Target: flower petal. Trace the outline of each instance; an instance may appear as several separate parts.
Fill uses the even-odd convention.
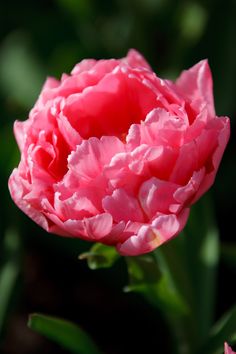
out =
[[[188,70],[182,72],[182,73],[176,82],[176,86],[181,89],[181,92],[185,94],[186,98],[191,102],[193,102],[193,107],[198,110],[201,103],[205,104],[207,105],[209,114],[213,117],[215,115],[212,84],[212,78],[210,69],[207,60],[203,60]]]
[[[225,342],[224,345],[224,352],[225,350],[224,354],[235,354],[235,353],[229,345]]]
[[[111,196],[106,196],[103,200],[102,204],[105,211],[111,214],[116,222],[125,221],[125,222],[130,221],[138,221],[142,222],[143,220],[143,214],[138,202],[137,199],[127,194],[124,189],[116,189]]]
[[[170,206],[176,202],[173,196],[179,186],[173,183],[166,181],[160,180],[154,177],[143,183],[140,189],[139,194],[139,200],[142,207],[148,218],[152,219],[157,212],[167,214],[170,212]]]
[[[93,137],[88,140],[84,140],[80,145],[78,145],[75,152],[72,152],[68,159],[68,164],[69,170],[73,172],[77,177],[83,180],[90,180],[95,178],[100,175],[105,165],[110,163],[111,158],[116,154],[124,151],[124,145],[118,138],[106,136],[100,139]]]
[[[145,225],[141,226],[136,235],[129,237],[125,242],[117,244],[117,249],[120,254],[126,256],[134,256],[144,254],[150,252],[173,237],[181,231],[185,225],[189,214],[189,210],[185,209],[177,216],[173,214],[167,215],[160,215],[153,221],[151,225]]]
[[[143,69],[144,68],[151,70],[151,68],[150,66],[144,58],[138,51],[134,49],[130,49],[126,57],[122,59],[122,62],[126,62],[131,66],[135,68],[137,68],[139,67]]]

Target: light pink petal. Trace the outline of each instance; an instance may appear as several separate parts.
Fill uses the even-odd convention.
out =
[[[152,147],[142,144],[129,153],[124,153],[118,154],[113,157],[109,166],[105,169],[104,173],[110,184],[114,188],[119,188],[124,187],[132,193],[137,193],[140,185],[147,179],[148,179],[154,175],[161,179],[168,179],[177,157],[177,153],[172,147],[158,146]]]
[[[9,188],[11,196],[14,201],[21,210],[35,222],[48,232],[50,228],[48,220],[40,210],[34,208],[24,197],[26,192],[24,186],[18,173],[18,169],[14,169],[12,173],[9,180]]]
[[[135,68],[142,67],[140,68],[145,68],[149,70],[151,70],[151,68],[147,61],[145,59],[138,51],[134,49],[130,49],[126,57],[121,60],[124,62],[126,62],[131,66]]]
[[[23,122],[19,121],[15,121],[14,126],[14,134],[16,138],[17,143],[21,152],[23,151],[27,136],[27,132],[31,124],[32,123],[28,120]]]
[[[37,144],[40,132],[43,131],[46,133],[48,139],[52,142],[52,137],[53,133],[57,135],[58,133],[58,129],[57,122],[56,118],[52,115],[50,105],[48,104],[44,109],[40,111],[36,111],[32,110],[30,115],[30,119],[27,121],[23,122],[23,124],[25,123],[29,124],[28,128],[26,124],[25,131],[25,138],[24,147],[26,148],[31,144]]]
[[[70,147],[73,152],[75,150],[77,145],[79,145],[82,141],[82,139],[80,135],[71,125],[66,117],[61,114],[59,115],[58,124],[59,130],[67,143]]]
[[[162,244],[163,243],[169,240],[180,233],[184,227],[187,221],[190,212],[189,208],[186,208],[176,215],[175,214],[165,215],[158,215],[152,222],[152,227],[160,231],[161,236],[159,240],[162,240]]]
[[[124,221],[126,222],[130,220],[131,221],[138,221],[142,222],[143,220],[143,214],[138,202],[137,199],[127,194],[124,189],[116,189],[111,196],[108,196],[104,198],[102,203],[103,205],[104,210],[112,215],[113,219],[117,222]]]
[[[32,114],[33,113],[42,110],[46,104],[49,99],[51,99],[52,92],[56,92],[55,91],[59,86],[60,88],[60,81],[59,81],[52,77],[48,77],[45,82],[42,88],[41,92],[37,101],[30,114],[31,116]]]
[[[212,157],[215,150],[216,150],[219,143],[219,137],[220,133],[224,128],[225,123],[223,119],[215,118],[214,119],[210,121],[202,131],[200,135],[194,140],[196,145],[197,158],[198,166],[199,168],[205,165],[207,171],[213,170],[212,169]]]
[[[110,163],[110,161],[115,154],[119,153],[124,151],[124,146],[122,142],[116,137],[108,137],[102,137],[101,140],[95,137],[88,140],[84,140],[81,144],[77,146],[76,151],[71,154],[68,159],[68,166],[71,171],[79,178],[83,180],[90,180],[95,178],[101,174],[103,170],[105,165]]]
[[[48,79],[42,89],[41,93],[37,102],[35,106],[32,111],[34,112],[37,111],[42,110],[45,105],[49,102],[59,97],[67,98],[72,94],[81,92],[88,87],[95,86],[106,74],[110,72],[119,64],[119,60],[102,60],[98,61],[94,60],[85,60],[75,66],[73,70],[71,75],[63,74],[60,82],[52,78]]]
[[[87,62],[77,64],[76,66],[72,71],[72,75],[66,75],[62,78],[60,87],[56,91],[52,93],[52,98],[62,96],[66,98],[73,94],[81,93],[88,89],[97,85],[103,77],[110,73],[115,68],[119,65],[119,60],[111,59],[109,60],[89,61],[89,63],[85,63]],[[86,67],[87,64],[90,67],[89,70],[84,70],[84,66]]]
[[[194,202],[213,184],[216,173],[223,154],[224,150],[229,138],[229,120],[226,118],[215,118],[210,121],[195,140],[182,146],[175,166],[171,175],[171,180],[181,184],[187,183],[192,171],[197,171],[203,168],[205,169],[205,176],[198,188],[196,195],[192,202]]]
[[[235,353],[229,345],[225,342],[224,345],[224,350],[225,350],[224,354],[235,354]]]
[[[71,197],[64,200],[59,197],[61,197],[59,192],[56,192],[54,196],[54,204],[55,212],[62,220],[73,219],[82,219],[85,217],[89,217],[95,215],[99,213],[99,211],[94,204],[92,198],[90,200],[90,195],[80,195],[80,193],[79,192],[75,192]]]
[[[184,185],[188,182],[192,175],[193,171],[199,170],[198,157],[195,140],[190,142],[188,143],[183,145],[180,149],[179,154],[170,177],[170,181],[177,184],[182,185],[180,184]]]
[[[150,219],[154,217],[155,214],[160,213],[168,214],[170,211],[170,206],[176,202],[173,196],[179,186],[173,183],[166,181],[160,180],[154,177],[143,183],[140,189],[139,194],[139,200],[142,207],[145,213]]]
[[[108,192],[112,192],[115,189],[121,188],[125,187],[131,194],[136,193],[137,189],[143,178],[143,177],[134,174],[130,169],[130,164],[132,161],[132,157],[130,153],[121,153],[115,155],[110,162],[109,166],[105,167],[104,171],[104,175],[108,181],[110,187]]]
[[[72,75],[77,75],[85,71],[92,69],[97,62],[96,60],[92,59],[85,59],[83,60],[77,64],[75,66],[71,72]]]
[[[213,117],[215,115],[213,95],[212,82],[212,78],[210,69],[207,60],[203,60],[188,70],[182,72],[182,73],[176,82],[177,87],[181,89],[181,92],[183,92],[187,99],[190,100],[195,108],[199,108],[200,104],[203,103],[207,104],[209,114]]]
[[[152,251],[161,244],[157,241],[158,236],[159,237],[157,232],[154,233],[151,227],[147,225],[143,225],[139,230],[137,234],[130,237],[124,242],[122,243],[118,243],[116,246],[118,252],[123,256],[135,256],[144,254]]]
[[[197,114],[195,119],[185,132],[184,138],[184,142],[187,143],[196,139],[200,136],[202,132],[205,128],[209,120],[211,120],[211,118],[209,118],[209,115],[206,108],[204,108],[200,111],[201,112]]]
[[[38,180],[41,179],[43,183],[49,179],[52,183],[61,179],[67,170],[67,158],[69,150],[67,145],[57,131],[51,133],[49,139],[47,134],[44,130],[38,131],[37,141],[29,145],[25,155],[27,158],[27,163],[29,168],[30,174],[32,181],[36,179]],[[26,144],[25,149],[26,150],[27,146]]]
[[[48,214],[48,218],[57,225],[60,225],[63,229],[66,235],[70,237],[77,237],[85,240],[89,240],[89,236],[88,238],[87,233],[83,220],[75,220],[69,219],[63,222],[56,214]]]
[[[181,187],[180,187],[175,191],[173,197],[176,202],[177,203],[170,206],[170,211],[174,213],[178,212],[180,207],[186,204],[190,205],[195,198],[201,184],[205,177],[205,168],[203,168],[197,172],[194,172],[193,175],[189,181],[185,186]]]
[[[197,201],[212,185],[214,182],[217,171],[221,160],[225,149],[229,139],[230,131],[230,123],[228,118],[227,117],[224,117],[220,118],[216,118],[221,120],[223,124],[223,128],[222,129],[216,138],[217,138],[218,142],[217,146],[211,157],[212,170],[208,173],[206,175],[200,186],[194,199],[192,202],[193,203]]]
[[[95,77],[97,77],[97,82],[108,73],[112,71],[120,62],[120,60],[116,59],[100,60],[88,59],[90,60],[87,59],[83,60],[75,66],[71,73],[72,73],[73,76],[76,76],[81,73],[93,75]],[[80,77],[81,80],[81,74],[79,77]]]
[[[139,146],[133,151],[130,153],[131,160],[129,163],[129,170],[138,175],[147,175],[147,166],[151,163],[157,167],[158,167],[158,163],[161,159],[163,154],[163,150],[164,150],[162,146],[152,147],[143,144]]]
[[[49,89],[52,89],[58,87],[60,83],[60,81],[59,81],[53,77],[48,77],[45,82],[42,88],[42,91]]]
[[[141,144],[156,145],[161,145],[168,146],[177,147],[181,145],[183,141],[186,128],[186,123],[185,119],[178,116],[173,115],[163,109],[158,108],[151,111],[147,116],[144,122],[142,122],[139,124],[135,124],[131,125],[128,135],[126,139],[127,143],[131,145],[133,149]]]
[[[134,256],[150,252],[169,240],[178,234],[182,230],[185,225],[188,218],[189,213],[189,209],[185,209],[177,216],[173,214],[167,215],[161,215],[156,218],[152,223],[152,225],[143,225],[136,234],[127,239],[125,242],[117,244],[117,249],[120,254],[126,256]]]
[[[70,219],[63,222],[58,216],[54,214],[48,213],[47,217],[57,225],[63,230],[64,230],[61,234],[72,237],[78,237],[87,240],[93,241],[97,241],[103,238],[111,232],[112,228],[112,223],[113,223],[111,215],[107,214],[108,213],[99,214],[93,217],[87,218],[82,219],[84,220],[76,220]]]
[[[129,168],[134,174],[142,176],[146,179],[152,176],[155,176],[159,178],[164,180],[168,180],[171,173],[174,165],[176,161],[178,151],[177,151],[171,147],[161,145],[150,147],[147,145],[140,145],[130,154],[131,158],[131,162],[129,164]]]
[[[219,121],[221,124],[221,128],[219,132],[218,139],[218,146],[216,150],[213,155],[212,160],[213,165],[216,171],[218,168],[220,163],[225,149],[229,139],[230,135],[230,121],[228,117],[216,117],[216,120],[220,120]]]
[[[100,214],[93,217],[84,219],[84,222],[86,230],[88,237],[92,240],[98,240],[105,237],[107,235],[111,232],[113,223],[113,220],[111,215],[107,213],[102,213],[104,214]]]

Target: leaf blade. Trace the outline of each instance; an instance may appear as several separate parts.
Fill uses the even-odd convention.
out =
[[[54,341],[65,348],[69,349],[72,353],[85,354],[101,354],[92,340],[87,333],[83,331],[80,327],[68,321],[53,317],[45,315],[39,314],[32,314],[29,318],[28,325],[31,329],[41,334]]]
[[[221,317],[213,327],[210,333],[209,338],[204,346],[199,352],[199,354],[218,354],[222,353],[222,346],[224,342],[228,342],[232,344],[236,343],[236,305],[235,305],[226,313]]]

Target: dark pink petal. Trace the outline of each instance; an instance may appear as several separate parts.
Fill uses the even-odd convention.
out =
[[[101,242],[108,245],[116,245],[118,241],[119,242],[125,239],[123,236],[123,232],[125,228],[125,223],[126,222],[122,221],[117,224],[114,224],[110,233],[103,237],[100,241]]]

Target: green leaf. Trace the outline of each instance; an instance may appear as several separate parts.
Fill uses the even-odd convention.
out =
[[[225,262],[231,266],[236,267],[236,244],[234,243],[223,243],[221,247],[221,256],[224,262]]]
[[[168,281],[169,287],[174,288],[177,295],[183,298],[186,305],[188,307],[192,306],[193,296],[191,284],[191,280],[188,273],[185,261],[185,256],[183,248],[184,236],[185,235],[181,234],[177,238],[159,248],[154,251],[155,258],[162,272],[165,276]]]
[[[202,35],[204,31],[207,20],[207,13],[204,7],[197,3],[193,2],[185,3],[184,1],[182,7],[181,5],[181,10],[179,18],[179,26],[181,31],[182,39],[183,39],[187,42],[194,43],[198,41]]]
[[[18,235],[12,230],[8,230],[5,236],[3,244],[3,253],[5,260],[1,266],[0,275],[0,331],[1,333],[4,326],[6,316],[9,309],[9,305],[16,282],[18,278],[20,266],[19,268],[19,259],[20,247]]]
[[[8,303],[11,295],[14,288],[19,271],[16,263],[11,261],[5,263],[1,270],[0,277],[0,295],[1,293],[0,300],[0,333],[4,323],[4,321],[8,306]]]
[[[73,353],[86,354],[98,354],[100,353],[96,346],[90,337],[80,328],[76,325],[68,321],[53,317],[40,314],[32,314],[29,318],[28,324],[29,328],[36,331],[41,334],[54,341],[58,344],[67,349]]]
[[[120,256],[117,252],[115,248],[111,246],[106,246],[102,244],[98,243],[96,243],[91,247],[90,251],[81,254],[79,257],[80,260],[86,259],[88,263],[89,268],[93,270],[103,268],[107,268],[111,267]]]
[[[195,346],[204,342],[213,323],[213,319],[215,303],[216,277],[219,260],[219,236],[217,227],[214,218],[214,212],[212,202],[209,194],[208,194],[192,207],[190,218],[188,223],[184,231],[184,241],[183,245],[184,249],[184,254],[186,265],[186,269],[192,290],[193,297],[192,306],[195,331]]]
[[[87,19],[91,14],[92,9],[92,5],[90,0],[79,0],[81,1],[75,0],[57,0],[57,2],[62,8],[62,9],[67,11],[73,16],[75,16],[81,18],[83,21]]]
[[[226,313],[214,326],[211,331],[210,334],[209,338],[204,346],[199,352],[199,354],[221,354],[223,345],[224,342],[228,342],[232,344],[236,343],[236,306],[234,306],[231,310]]]
[[[0,57],[0,73],[1,87],[2,89],[9,99],[15,101],[25,107],[30,107],[37,97],[45,76],[44,71],[40,64],[37,57],[33,53],[33,51],[30,45],[30,39],[25,32],[17,31],[7,36],[2,45],[2,49]]]
[[[131,283],[125,290],[133,290],[142,293],[151,303],[159,308],[171,327],[171,331],[174,332],[181,353],[181,343],[185,342],[188,351],[192,352],[201,346],[205,341],[212,325],[212,321],[214,310],[215,287],[216,273],[219,255],[218,231],[215,225],[209,196],[206,197],[193,207],[188,225],[183,233],[166,244],[158,248],[151,254],[146,257],[134,257],[128,260],[128,268]]]
[[[126,257],[128,267],[128,271],[130,279],[130,284],[123,290],[128,291],[134,291],[140,293],[146,300],[160,311],[170,327],[170,331],[175,339],[174,344],[176,353],[181,353],[182,342],[186,343],[187,332],[184,325],[189,315],[190,310],[188,304],[176,286],[171,273],[167,265],[165,257],[163,257],[162,253],[158,250],[147,255],[135,257]]]
[[[169,278],[167,272],[160,268],[160,264],[156,260],[153,254],[146,255],[137,257],[126,257],[128,267],[128,271],[130,279],[130,284],[123,289],[127,292],[131,291],[135,291],[140,293],[153,305],[157,307],[163,311],[167,311],[173,315],[176,314],[186,314],[188,310],[186,305],[174,285],[170,283]]]

